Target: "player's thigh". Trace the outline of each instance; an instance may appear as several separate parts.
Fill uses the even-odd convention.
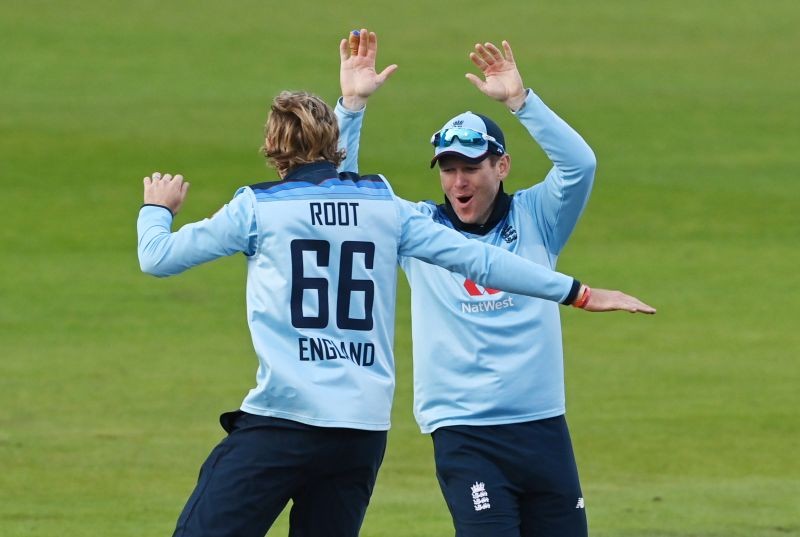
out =
[[[262,537],[286,505],[293,491],[302,486],[302,461],[295,454],[304,447],[303,432],[298,430],[250,424],[251,426],[235,428],[212,452],[202,467],[198,482],[177,523],[174,537]],[[257,419],[244,416],[243,421]]]
[[[323,457],[318,458],[319,466],[313,471],[304,487],[293,496],[293,504],[290,514],[290,537],[356,537],[363,522],[385,451],[386,431],[359,431],[339,429],[330,433],[335,438],[325,440],[328,446]]]
[[[518,503],[518,492],[511,482],[494,460],[475,445],[476,439],[460,435],[457,431],[445,428],[436,431],[433,435],[437,478],[452,518],[457,537],[520,537],[520,523]]]
[[[552,493],[523,497],[520,503],[521,537],[587,537],[588,533],[586,513],[583,504],[583,500],[579,494],[577,500],[574,494],[563,494]]]
[[[536,445],[537,456],[530,464],[533,474],[528,480],[525,493],[520,497],[521,533],[523,537],[586,537],[588,533],[584,501],[576,463],[569,433],[565,419],[561,416],[533,423],[534,429],[540,430],[529,436]]]

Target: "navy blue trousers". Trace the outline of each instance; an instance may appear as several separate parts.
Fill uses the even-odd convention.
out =
[[[238,411],[221,415],[220,421],[229,435],[216,446],[202,466],[197,484],[179,518],[173,537],[263,537],[290,500],[290,537],[356,537],[359,532],[385,450],[387,435],[385,431],[367,431],[351,429],[315,427],[288,420],[257,416]]]
[[[458,426],[442,427],[432,433],[435,455],[437,478],[453,519],[457,537],[586,537],[588,533],[584,502],[568,428],[564,416],[522,423],[487,426]]]

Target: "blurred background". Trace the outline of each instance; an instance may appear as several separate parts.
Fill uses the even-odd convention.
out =
[[[164,281],[145,276],[137,269],[135,224],[144,176],[156,170],[183,173],[193,186],[175,227],[213,214],[240,186],[275,178],[258,153],[269,101],[282,89],[311,89],[332,104],[338,96],[338,43],[353,27],[379,32],[379,68],[397,62],[400,70],[370,101],[361,141],[361,171],[387,174],[399,196],[442,200],[437,171],[429,169],[430,137],[449,117],[468,109],[491,116],[503,126],[514,166],[505,190],[511,192],[542,180],[551,164],[517,121],[498,103],[490,101],[464,80],[474,42],[510,40],[525,83],[587,140],[599,158],[596,186],[586,212],[561,257],[559,269],[598,286],[624,289],[659,308],[658,316],[592,315],[563,308],[568,410],[592,535],[599,537],[740,537],[800,535],[800,417],[798,413],[800,338],[798,309],[800,118],[800,4],[787,0],[667,0],[655,3],[635,0],[477,3],[437,2],[275,2],[37,1],[0,3],[0,387],[0,533],[4,536],[169,536],[208,452],[222,436],[217,414],[237,407],[254,381],[256,362],[245,323],[243,258],[235,255]],[[412,420],[409,291],[401,274],[396,337],[398,384],[388,451],[362,531],[364,537],[452,536],[451,522],[434,476],[431,443]],[[270,534],[287,534],[285,514]]]

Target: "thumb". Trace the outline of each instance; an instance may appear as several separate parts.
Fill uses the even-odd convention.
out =
[[[346,39],[342,39],[340,42],[339,50],[340,54],[340,59],[342,62],[346,61],[349,57],[348,45],[348,41]]]
[[[483,93],[486,93],[485,88],[486,86],[486,82],[472,73],[467,73],[465,76],[477,89]]]
[[[392,64],[379,73],[377,76],[379,84],[383,84],[390,77],[394,74],[398,67],[396,64]]]

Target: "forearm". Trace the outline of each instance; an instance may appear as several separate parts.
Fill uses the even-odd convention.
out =
[[[338,146],[346,152],[345,158],[339,166],[339,171],[358,172],[358,158],[360,142],[360,133],[362,126],[365,110],[365,106],[358,109],[351,109],[345,106],[343,99],[339,99],[335,107],[334,111],[338,121],[340,133]]]
[[[402,235],[400,255],[414,257],[463,275],[484,286],[558,302],[565,302],[573,289],[574,279],[499,248],[476,240],[468,239],[456,231],[436,223],[407,205],[398,204],[405,223]]]
[[[172,275],[181,271],[174,264],[174,256],[170,237],[173,217],[171,212],[167,208],[153,205],[145,205],[140,210],[137,223],[138,246],[137,251],[141,270],[146,273],[161,277]]]
[[[564,302],[572,290],[575,279],[525,259],[500,248],[485,245],[479,241],[467,240],[469,244],[464,246],[457,251],[458,263],[463,266],[456,270],[483,286],[557,302]]]
[[[532,90],[528,90],[527,97],[523,106],[514,113],[536,142],[540,145],[552,162],[557,172],[555,179],[559,180],[561,189],[573,189],[582,191],[588,196],[593,181],[596,164],[596,158],[590,147],[579,134],[549,108]]]
[[[163,207],[145,206],[140,209],[137,223],[138,245],[138,254],[141,271],[159,277],[175,275],[192,267],[211,260],[245,250],[249,238],[240,229],[241,225],[231,219],[229,206],[225,206],[211,219],[207,219],[186,225],[176,232],[171,232],[172,214]]]

